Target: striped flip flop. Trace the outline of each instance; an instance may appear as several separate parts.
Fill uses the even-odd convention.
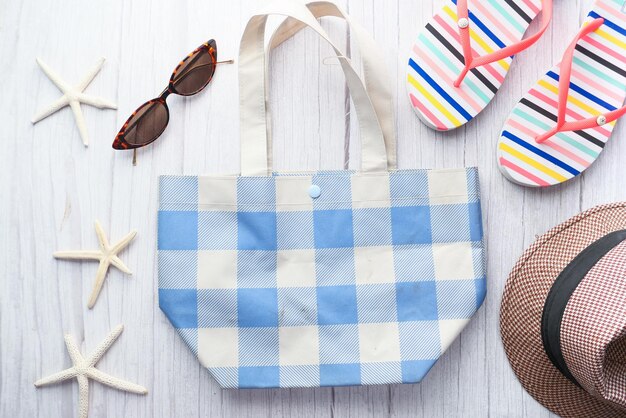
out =
[[[409,98],[417,114],[423,122],[431,128],[443,131],[458,128],[472,119],[490,103],[505,79],[514,55],[529,47],[541,37],[547,28],[552,16],[552,0],[447,0],[441,11],[432,17],[412,48],[408,64],[407,83]],[[541,11],[542,26],[537,33],[522,40],[530,24]]]
[[[597,159],[612,133],[617,119],[626,113],[626,107],[622,107],[626,98],[626,0],[598,0],[589,14],[582,29],[566,51],[561,62],[548,72],[518,103],[507,120],[498,143],[498,161],[500,169],[507,179],[524,186],[544,187],[562,183],[579,175]]]

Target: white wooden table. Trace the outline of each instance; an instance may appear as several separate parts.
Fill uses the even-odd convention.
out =
[[[495,159],[496,140],[508,112],[527,89],[560,56],[593,0],[556,1],[553,25],[537,46],[519,56],[504,86],[488,109],[468,126],[448,134],[435,133],[418,122],[405,95],[405,65],[414,37],[441,0],[341,0],[351,15],[371,31],[380,44],[380,59],[387,62],[396,96],[400,164],[401,168],[479,166],[482,183],[484,222],[488,248],[489,293],[477,316],[420,385],[304,390],[258,390],[222,391],[197,361],[157,306],[156,252],[157,175],[235,172],[238,168],[238,111],[236,66],[221,66],[208,90],[190,99],[170,98],[171,121],[165,134],[152,146],[140,151],[136,168],[131,165],[131,153],[114,152],[110,145],[121,124],[140,103],[155,96],[166,84],[171,71],[182,57],[210,37],[217,40],[220,59],[236,57],[241,30],[260,2],[252,0],[108,1],[0,0],[1,149],[0,164],[0,417],[71,417],[77,412],[77,383],[68,383],[36,390],[33,381],[70,365],[62,334],[73,333],[84,350],[90,351],[116,325],[123,322],[127,329],[99,364],[102,370],[147,386],[149,395],[141,397],[92,384],[90,416],[133,417],[259,416],[416,417],[545,417],[551,415],[524,392],[511,371],[500,342],[498,327],[499,301],[508,272],[525,247],[539,234],[583,209],[626,198],[625,123],[621,123],[601,160],[579,179],[549,190],[530,190],[508,183],[498,172]],[[343,145],[350,140],[352,155],[358,146],[358,133],[339,66],[320,63],[331,52],[309,31],[280,47],[272,57],[271,104],[274,116],[275,158],[277,169],[343,168]],[[88,149],[83,146],[68,108],[33,126],[29,121],[34,112],[58,97],[59,93],[34,62],[39,56],[69,81],[76,81],[102,54],[108,61],[87,92],[115,100],[119,111],[83,107],[92,141]],[[98,264],[55,261],[51,253],[58,249],[98,248],[93,223],[98,218],[113,241],[135,227],[140,234],[121,257],[135,273],[131,278],[111,269],[95,309],[85,308]],[[323,24],[344,47],[349,41],[344,23],[331,20]]]

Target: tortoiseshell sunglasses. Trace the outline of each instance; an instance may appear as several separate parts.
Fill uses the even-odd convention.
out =
[[[117,150],[127,150],[141,148],[155,141],[164,131],[169,121],[169,110],[165,100],[171,94],[176,94],[184,96],[194,95],[204,89],[212,79],[217,64],[235,62],[232,60],[217,62],[216,40],[211,39],[196,49],[180,62],[172,74],[168,85],[158,97],[143,104],[135,111],[125,123],[115,138],[112,147]]]

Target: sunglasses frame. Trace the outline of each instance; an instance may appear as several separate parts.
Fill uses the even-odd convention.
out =
[[[152,143],[158,139],[165,130],[169,122],[169,109],[166,102],[167,98],[170,94],[175,94],[183,96],[189,96],[197,94],[205,88],[211,82],[214,75],[217,64],[217,49],[215,40],[211,39],[201,45],[185,57],[175,68],[170,78],[168,85],[157,98],[152,99],[139,106],[131,115],[124,124],[116,136],[113,142],[112,147],[117,150],[132,150],[144,147]],[[130,144],[125,139],[126,132],[129,128],[129,124],[140,110],[157,102],[165,107],[167,118],[162,130],[150,141],[142,144]],[[202,50],[206,50],[213,61],[213,70],[210,76],[204,85],[194,92],[187,94],[183,94],[176,91],[174,81],[178,72],[185,63],[193,56],[199,57]],[[138,123],[145,114],[140,116],[136,123]]]

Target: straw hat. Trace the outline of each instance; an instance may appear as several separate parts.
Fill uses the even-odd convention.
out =
[[[513,269],[505,286],[500,315],[501,335],[507,356],[516,375],[524,387],[538,402],[562,417],[626,417],[626,202],[597,207],[576,216],[541,236],[522,256]]]

